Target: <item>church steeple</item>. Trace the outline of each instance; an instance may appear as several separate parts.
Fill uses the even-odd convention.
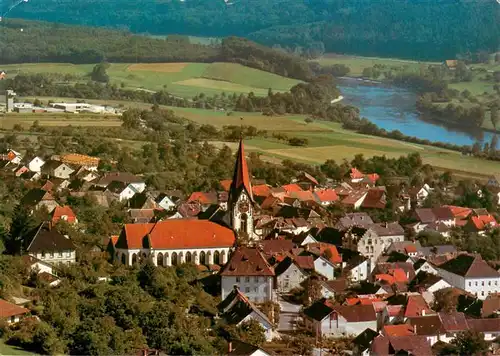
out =
[[[232,182],[230,187],[228,201],[228,209],[230,214],[232,227],[240,236],[247,236],[250,240],[254,238],[253,216],[254,202],[250,177],[244,151],[244,147],[242,139],[241,139],[239,144],[233,176]]]
[[[254,202],[253,197],[251,183],[244,151],[243,139],[240,139],[233,176],[233,177],[229,192],[229,202],[237,200],[237,197],[242,193],[240,192],[245,191],[249,198],[252,203]]]

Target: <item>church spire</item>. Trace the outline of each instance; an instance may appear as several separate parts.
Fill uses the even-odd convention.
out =
[[[240,139],[232,181],[229,192],[229,201],[237,200],[243,189],[248,196],[251,202],[254,202],[253,197],[251,183],[244,151],[243,139]]]

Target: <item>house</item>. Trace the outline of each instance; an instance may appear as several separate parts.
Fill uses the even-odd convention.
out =
[[[355,213],[349,213],[345,215],[341,218],[339,220],[335,226],[336,229],[341,230],[345,230],[352,227],[368,228],[375,223],[367,213],[363,212],[357,212]]]
[[[455,70],[457,68],[458,64],[458,60],[445,60],[444,64],[447,69],[451,70]]]
[[[488,213],[483,215],[471,216],[467,223],[465,224],[464,229],[469,232],[477,233],[481,235],[485,234],[485,232],[491,229],[500,227],[496,220],[494,216],[493,216]]]
[[[122,202],[131,199],[136,193],[140,193],[132,183],[129,184],[121,181],[113,181],[106,187],[106,192],[112,193],[116,197],[118,201]]]
[[[377,318],[373,305],[365,305],[361,304],[353,305],[333,305],[327,301],[323,300],[319,300],[304,310],[304,319],[306,328],[316,335],[322,337],[358,336],[368,328],[375,330],[377,329]]]
[[[276,282],[277,291],[281,293],[288,293],[292,289],[300,287],[302,282],[310,276],[310,272],[314,270],[314,261],[312,256],[296,256],[293,258],[288,256],[275,267]]]
[[[337,194],[334,189],[326,188],[327,189],[315,190],[314,193],[322,206],[329,206],[339,200],[339,198]]]
[[[428,356],[433,354],[430,344],[425,337],[417,335],[389,336],[379,335],[372,342],[370,350],[370,355],[401,355],[424,356]]]
[[[483,300],[487,298],[488,295],[500,292],[500,273],[491,267],[478,255],[462,254],[442,264],[438,268],[439,273],[444,280],[454,287],[464,290]]]
[[[341,201],[341,204],[355,210],[360,208],[368,193],[368,190],[364,189],[360,189],[362,190],[354,190],[350,192],[348,196]]]
[[[368,328],[360,334],[352,341],[353,347],[352,354],[355,356],[369,356],[369,352],[370,346],[373,340],[380,334],[377,332],[369,328]]]
[[[408,191],[408,194],[410,198],[411,202],[413,202],[418,206],[422,206],[422,205],[432,191],[432,188],[426,183],[423,184],[423,185],[410,188]]]
[[[78,223],[78,220],[75,214],[72,209],[68,206],[57,206],[52,213],[52,217],[51,221],[53,225],[57,224],[60,220],[65,221],[70,224],[74,224]]]
[[[129,209],[128,212],[129,216],[131,220],[134,224],[141,223],[148,223],[156,221],[155,218],[156,218],[155,209]]]
[[[3,299],[0,299],[0,320],[2,320],[8,324],[13,324],[18,322],[30,311],[25,308],[9,302]]]
[[[32,212],[35,210],[41,209],[42,207],[47,209],[50,214],[55,208],[59,206],[54,197],[50,193],[40,189],[35,188],[31,190],[21,199],[20,204],[28,209]]]
[[[369,270],[372,271],[376,263],[379,258],[383,253],[385,249],[384,241],[380,238],[374,230],[369,229],[357,240],[357,251],[368,259]]]
[[[30,233],[28,240],[30,241],[25,250],[27,254],[49,264],[63,263],[68,264],[76,262],[76,248],[71,239],[66,235],[61,234],[55,227],[52,227],[51,223],[45,222],[41,224]]]
[[[74,171],[75,170],[66,164],[56,160],[49,160],[42,166],[41,173],[48,177],[46,178],[52,177],[64,179],[69,179]]]
[[[221,278],[221,298],[224,299],[233,291],[235,286],[244,293],[249,300],[259,303],[274,300],[273,289],[273,284],[275,273],[273,269],[268,263],[261,252],[257,248],[239,247],[232,255],[229,261],[224,267],[220,274]]]
[[[492,294],[484,300],[483,303],[481,311],[481,315],[484,319],[485,318],[493,316],[500,316],[500,294]]]
[[[99,165],[100,159],[98,158],[80,154],[71,153],[59,156],[60,161],[68,165],[81,167],[89,171],[97,171]]]
[[[404,319],[405,305],[393,305],[387,304],[380,313],[379,320],[380,329],[382,325],[398,324],[403,323]]]
[[[127,204],[128,208],[133,209],[154,209],[158,208],[158,206],[155,200],[149,193],[143,192],[141,193],[137,193],[132,196],[127,202]]]
[[[428,208],[421,208],[415,209],[414,217],[419,221],[414,225],[414,229],[417,233],[422,231],[428,226],[432,224],[437,225],[442,224],[449,228],[455,226],[455,218],[453,213],[450,207],[442,206],[444,207]]]
[[[252,301],[235,286],[232,290],[222,301],[217,307],[219,311],[219,316],[228,324],[237,326],[244,322],[251,320],[255,320],[260,324],[264,331],[265,336],[268,341],[272,340],[274,336],[274,325],[264,313],[258,309]]]
[[[337,278],[333,280],[324,280],[318,279],[321,287],[321,296],[326,299],[335,298],[335,296],[341,294],[345,293],[348,288],[349,284],[348,280],[345,278]]]
[[[46,262],[39,260],[36,258],[32,256],[28,255],[21,256],[23,261],[30,271],[36,272],[38,274],[43,273],[54,274],[54,270],[52,265]]]
[[[42,167],[45,163],[45,161],[39,157],[34,157],[30,162],[29,160],[28,166],[27,164],[29,170],[32,172],[41,172],[41,169]]]
[[[36,172],[28,171],[21,174],[20,177],[21,178],[25,180],[32,181],[32,182],[36,181],[41,178],[41,174],[40,172]]]
[[[7,150],[3,152],[5,153],[0,154],[0,160],[7,161],[11,163],[16,165],[20,164],[23,157],[22,158],[22,154],[14,150],[10,149]]]
[[[228,356],[271,356],[265,350],[257,346],[252,345],[238,340],[233,340],[228,342]]]
[[[383,209],[386,207],[387,201],[385,187],[376,187],[374,188],[370,188],[361,204],[361,207],[367,209]]]
[[[316,273],[320,274],[325,277],[329,280],[333,280],[335,277],[335,264],[329,259],[323,256],[317,256],[314,261],[314,269]]]
[[[348,262],[343,263],[343,271],[350,281],[355,283],[359,282],[364,281],[368,278],[371,271],[370,268],[370,264],[367,258],[359,254],[349,259]]]
[[[96,171],[90,170],[82,166],[77,166],[71,176],[70,175],[71,180],[79,180],[83,182],[90,182],[97,179],[99,175]]]
[[[405,237],[404,236],[404,230],[402,226],[397,222],[387,222],[383,223],[376,223],[369,226],[369,230],[375,232],[379,239],[381,239],[384,246],[384,249],[388,249],[393,242],[397,242],[404,241]]]
[[[417,274],[421,272],[435,275],[439,275],[438,271],[437,266],[436,266],[430,262],[424,259],[418,259],[414,264],[415,273]]]
[[[103,188],[107,188],[111,183],[115,182],[119,182],[124,184],[124,186],[131,186],[136,192],[141,193],[146,189],[146,185],[143,179],[134,175],[130,173],[124,172],[114,172],[106,174],[101,178],[100,178],[96,184],[96,186]]]
[[[155,201],[158,206],[163,209],[167,211],[174,210],[177,205],[179,202],[181,200],[173,196],[169,196],[169,195],[165,193],[161,193],[156,197]]]
[[[213,265],[214,264],[225,264],[229,254],[236,241],[234,232],[230,229],[209,221],[203,220],[170,219],[153,223],[125,224],[115,245],[115,259],[129,266],[138,263],[140,259],[151,258],[154,264],[158,266],[168,266],[186,263]]]

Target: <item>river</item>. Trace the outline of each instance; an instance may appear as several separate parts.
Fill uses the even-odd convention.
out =
[[[459,145],[472,145],[478,140],[485,142],[491,142],[493,133],[487,131],[453,127],[433,121],[423,120],[416,109],[416,94],[406,89],[388,85],[383,83],[368,83],[355,79],[343,78],[336,82],[344,97],[343,103],[352,105],[359,108],[361,117],[364,117],[379,127],[388,131],[397,130],[408,136],[414,136],[418,138],[449,143]]]

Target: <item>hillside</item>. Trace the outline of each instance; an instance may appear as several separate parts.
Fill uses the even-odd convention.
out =
[[[201,93],[208,95],[220,94],[224,92],[228,94],[253,92],[260,96],[266,96],[270,87],[275,92],[286,91],[300,82],[298,80],[290,79],[267,72],[232,63],[192,63],[179,62],[175,63],[136,63],[132,64],[116,63],[111,64],[107,71],[111,83],[126,88],[135,89],[142,88],[147,90],[158,91],[166,89],[173,95],[190,98]],[[37,64],[14,64],[1,67],[9,73],[9,77],[13,77],[18,74],[39,73],[48,73],[69,74],[74,78],[69,82],[88,82],[88,75],[92,70],[94,64],[85,64],[79,65],[64,63],[41,63]]]
[[[28,63],[51,62],[81,64],[89,64],[104,61],[119,63],[136,63],[191,62],[205,63],[222,62],[238,63],[253,68],[300,80],[308,80],[313,76],[306,60],[296,56],[258,44],[246,39],[234,37],[227,37],[215,45],[194,43],[186,36],[169,36],[165,38],[158,38],[135,35],[123,30],[112,30],[92,27],[74,26],[33,21],[7,19],[2,21],[0,41],[0,64],[15,63]]]
[[[77,2],[66,0],[33,0],[16,8],[9,16],[64,23],[111,27],[129,30],[133,32],[159,35],[171,33],[204,36],[222,36],[234,35],[246,37],[269,46],[277,44],[293,48],[299,46],[315,51],[342,52],[364,55],[387,56],[434,60],[454,57],[459,53],[496,50],[500,42],[500,6],[495,0],[414,0],[410,1],[394,0],[355,0],[347,2],[339,0],[237,0],[228,5],[223,1],[185,0],[144,2],[113,0],[97,3],[93,0],[82,0]],[[14,0],[4,2],[5,8]]]

